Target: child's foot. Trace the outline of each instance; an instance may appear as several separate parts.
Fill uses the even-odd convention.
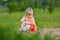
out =
[[[26,32],[28,31],[23,31]]]

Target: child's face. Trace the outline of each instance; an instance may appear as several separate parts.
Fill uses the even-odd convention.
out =
[[[27,12],[27,17],[32,17],[32,13],[31,12]]]

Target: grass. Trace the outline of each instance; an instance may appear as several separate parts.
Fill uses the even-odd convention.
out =
[[[51,14],[46,12],[43,14],[40,13],[40,9],[34,9],[35,16],[34,17],[36,23],[38,27],[47,28],[58,28],[56,27],[60,28],[60,10],[59,12],[60,8],[55,8],[54,12]],[[17,29],[18,28],[22,25],[21,24],[20,20],[24,15],[25,12],[17,12],[10,14],[7,12],[0,12],[0,26],[5,27],[9,27],[7,26],[12,27],[13,27]]]
[[[15,32],[21,25],[20,19],[23,17],[25,12],[17,12],[10,14],[7,12],[0,12],[0,40],[41,40],[40,32],[39,34],[38,32],[34,34],[33,32],[32,35],[30,33],[26,33],[22,32],[18,34],[16,33],[18,32]],[[55,8],[54,12],[51,14],[46,12],[43,14],[40,13],[40,9],[34,9],[35,16],[34,17],[36,23],[38,27],[43,28],[58,28],[56,27],[60,28],[60,10],[59,12],[60,8]],[[55,38],[50,36],[51,35],[46,34],[44,38],[46,38],[43,40],[55,40]],[[57,40],[60,40],[60,38],[59,36]],[[50,39],[50,37],[51,37],[51,38]]]
[[[39,35],[41,34],[37,33],[39,32],[35,33],[23,32],[18,33],[10,30],[13,30],[8,28],[6,29],[2,27],[0,27],[0,40],[38,40],[36,39],[40,40],[40,36]]]
[[[53,28],[60,27],[60,17],[59,19],[60,15],[59,17],[60,13],[60,12],[58,8],[56,8],[52,14],[50,14],[46,12],[44,14],[38,13],[41,11],[37,10],[39,11],[36,10],[35,12],[36,14],[35,19],[38,26],[42,26],[43,28],[46,27],[50,28],[53,27]],[[37,15],[38,15],[38,16],[37,17]],[[37,19],[36,20],[36,18],[37,18]]]
[[[40,13],[40,9],[34,9],[35,16],[34,17],[37,27],[44,28],[60,28],[60,10],[59,12],[60,8],[56,8],[52,14],[46,12],[43,14]],[[12,30],[11,31],[13,30],[14,31],[18,30],[20,28],[21,24],[20,20],[25,14],[24,13],[26,12],[15,12],[11,14],[10,14],[7,12],[0,12],[0,27],[2,27],[6,29],[8,28]]]
[[[0,40],[42,40],[40,32],[33,33],[29,32],[22,32],[18,33],[14,31],[12,30],[14,29],[6,28],[6,29],[2,27],[0,27]],[[60,36],[53,36],[49,33],[48,33],[44,36],[44,40],[60,40]]]
[[[49,33],[48,33],[44,36],[44,40],[60,40],[60,36],[53,36]]]

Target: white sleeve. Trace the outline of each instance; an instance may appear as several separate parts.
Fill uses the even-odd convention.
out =
[[[21,22],[26,24],[30,24],[30,22],[26,21],[25,22],[25,18],[24,16],[21,20]]]
[[[21,20],[21,22],[26,22],[24,21],[25,17],[24,16]]]

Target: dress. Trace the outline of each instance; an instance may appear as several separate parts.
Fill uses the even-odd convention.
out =
[[[28,31],[28,30],[32,32],[33,32],[37,31],[35,29],[35,25],[32,19],[33,18],[28,17],[27,19],[27,23],[29,24],[25,24],[23,21],[21,27],[19,30],[22,31]]]
[[[33,20],[30,19],[32,18],[28,18],[28,19],[30,22],[29,26],[30,24],[30,30],[31,32],[35,32],[36,31],[35,22],[34,24]]]

